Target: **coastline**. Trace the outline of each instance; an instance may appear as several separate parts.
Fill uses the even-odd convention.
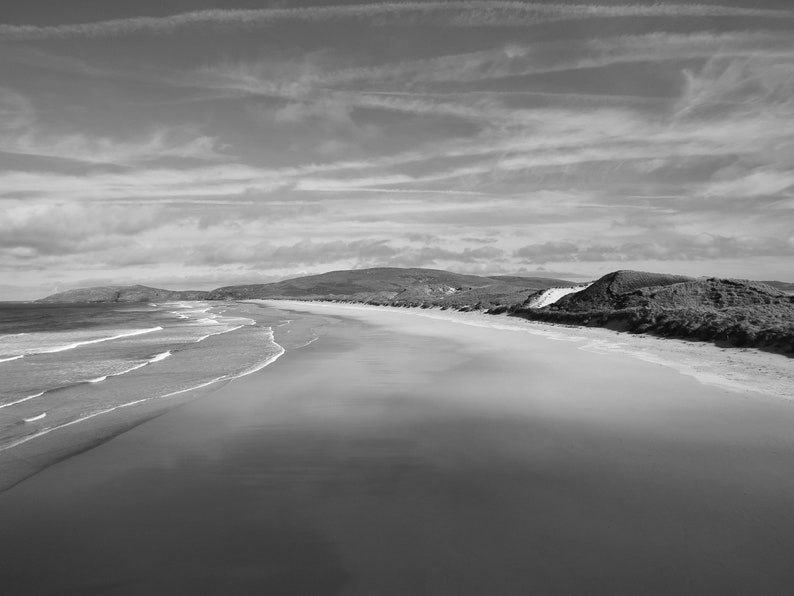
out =
[[[7,594],[86,593],[189,593],[484,594],[661,594],[742,593],[787,594],[794,577],[787,554],[794,546],[794,517],[790,511],[793,408],[790,402],[701,383],[665,367],[611,351],[594,352],[579,341],[559,341],[485,325],[421,318],[401,309],[375,310],[297,303],[296,324],[306,311],[319,339],[287,352],[272,366],[234,380],[76,456],[68,458],[0,494],[0,526],[24,540],[0,542],[1,580]]]
[[[758,393],[786,400],[794,399],[794,368],[787,356],[754,348],[719,347],[711,343],[630,333],[599,327],[572,326],[476,312],[464,312],[434,308],[380,306],[342,302],[268,300],[248,300],[244,302],[278,305],[299,310],[302,304],[332,312],[335,308],[348,312],[403,312],[430,319],[452,321],[462,324],[528,333],[555,341],[572,342],[586,352],[622,354],[643,361],[671,368],[682,374],[696,378],[700,383],[745,393]]]
[[[366,321],[379,314],[406,315],[420,318],[488,329],[509,331],[573,345],[579,350],[600,354],[614,354],[672,369],[705,385],[740,393],[790,401],[794,395],[794,372],[785,356],[756,349],[721,348],[708,343],[621,332],[598,327],[576,327],[477,312],[464,312],[432,308],[379,306],[344,302],[272,300],[249,299],[237,302],[263,305],[280,310],[335,316],[351,316]],[[108,410],[22,440],[0,452],[0,493],[53,464],[95,447],[137,426],[194,400],[208,397],[241,377],[255,373],[279,359],[286,352],[283,346],[282,351],[273,358],[235,378],[220,379],[166,396],[159,396],[112,408]],[[320,338],[304,325],[294,336],[284,336],[279,340],[291,350],[309,346]]]
[[[129,394],[126,400],[111,400],[102,405],[95,397],[93,409],[88,407],[76,417],[62,421],[50,422],[50,417],[45,414],[26,419],[15,412],[19,425],[40,421],[42,425],[27,434],[8,441],[0,447],[0,492],[8,489],[52,465],[97,446],[139,425],[193,400],[207,396],[231,381],[254,373],[270,365],[285,353],[285,348],[275,341],[273,322],[265,316],[250,323],[266,327],[263,359],[246,368],[224,373],[214,378],[205,374],[182,387],[176,386],[149,393]],[[160,353],[143,363],[135,365],[126,370],[108,376],[122,378],[126,383],[133,379],[124,375],[165,359],[172,354],[168,351]],[[234,316],[257,314],[244,312],[233,304],[217,304]],[[202,342],[210,337],[223,335],[225,341],[229,332],[238,331],[243,325],[200,337],[195,342]],[[12,408],[49,392],[45,391],[1,406],[0,408]],[[93,384],[106,380],[107,376],[74,384],[75,389],[84,386],[93,391]],[[211,346],[209,350],[223,350],[220,346]],[[99,341],[109,341],[114,338],[103,338]],[[113,386],[107,388],[103,390],[113,391]],[[98,343],[94,340],[82,343]],[[235,343],[243,341],[239,337]]]

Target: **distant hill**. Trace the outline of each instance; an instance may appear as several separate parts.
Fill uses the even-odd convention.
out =
[[[508,304],[520,304],[531,294],[550,287],[574,285],[569,281],[543,278],[525,278],[517,276],[491,277],[458,274],[440,270],[416,268],[373,268],[369,269],[335,271],[265,284],[241,285],[224,287],[211,291],[207,299],[215,300],[244,299],[265,299],[340,300],[399,306],[435,306],[457,308],[486,308]]]
[[[120,302],[127,303],[172,301],[187,300],[205,300],[209,292],[201,291],[173,291],[149,287],[141,285],[131,286],[102,286],[69,290],[51,295],[38,301],[45,303],[106,303]]]
[[[697,279],[680,276],[630,271],[617,271],[604,276],[583,291],[567,295],[552,305],[539,309],[532,309],[527,305],[512,309],[513,314],[534,320],[582,325],[601,326],[622,330],[651,333],[658,335],[710,341],[723,345],[763,347],[794,354],[794,297],[765,283],[745,280],[710,278]]]
[[[256,299],[337,300],[399,306],[438,306],[444,308],[471,309],[485,309],[505,305],[521,305],[530,295],[552,287],[564,287],[575,285],[568,281],[548,278],[511,276],[491,277],[458,274],[440,270],[415,268],[372,268],[368,269],[335,271],[317,275],[305,276],[273,283],[226,286],[207,292],[190,291],[180,292],[141,286],[103,286],[66,291],[44,298],[39,302],[58,303],[101,302],[151,302],[175,300],[233,300]]]

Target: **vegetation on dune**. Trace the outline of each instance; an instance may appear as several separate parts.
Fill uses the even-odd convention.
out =
[[[535,310],[524,307],[512,308],[511,313],[532,320],[568,324],[609,327],[613,329],[687,339],[709,341],[725,346],[758,347],[794,354],[794,298],[764,283],[741,280],[709,278],[705,279],[684,278],[676,282],[673,276],[658,276],[637,272],[614,272],[600,279],[586,290],[565,297],[553,305]],[[648,286],[639,285],[649,280],[664,283]]]

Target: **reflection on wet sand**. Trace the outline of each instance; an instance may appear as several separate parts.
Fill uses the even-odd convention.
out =
[[[0,496],[0,522],[8,539],[0,547],[4,563],[0,578],[6,594],[109,593],[444,595],[787,593],[794,579],[787,555],[794,545],[791,407],[786,403],[705,386],[670,369],[618,355],[587,353],[565,342],[442,321],[420,321],[406,313],[333,316],[327,309],[315,343],[288,352],[275,364],[134,429],[97,448],[52,467]]]

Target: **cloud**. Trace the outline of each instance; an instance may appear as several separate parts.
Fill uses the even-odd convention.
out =
[[[89,136],[81,133],[57,134],[39,132],[33,129],[28,129],[20,134],[7,136],[0,141],[0,150],[9,153],[29,156],[50,157],[93,164],[105,164],[126,165],[156,161],[169,158],[175,158],[205,161],[225,161],[232,157],[217,151],[217,140],[207,136],[187,136],[179,131],[164,129],[155,130],[146,135],[121,140],[104,137]]]
[[[331,266],[358,268],[376,266],[426,266],[435,264],[456,265],[489,264],[496,267],[506,254],[502,249],[493,246],[467,247],[457,250],[442,247],[434,243],[432,238],[419,235],[427,240],[422,246],[400,245],[391,239],[364,238],[353,240],[320,240],[306,239],[293,243],[275,245],[267,241],[248,244],[228,243],[218,246],[200,246],[193,251],[188,264],[217,266],[239,264],[254,268],[307,268],[316,270]]]
[[[248,245],[235,243],[214,247],[200,247],[195,250],[189,262],[193,264],[216,265],[239,263],[252,267],[297,267],[317,265],[346,261],[358,263],[377,261],[398,255],[398,249],[391,246],[387,240],[373,239],[317,241],[307,239],[291,244],[275,246],[266,241]]]
[[[285,183],[271,172],[245,166],[232,165],[201,168],[167,169],[163,168],[145,168],[115,173],[97,171],[81,176],[47,172],[32,172],[12,171],[0,172],[0,196],[26,195],[32,198],[44,198],[65,200],[102,200],[147,198],[236,196],[251,192],[269,192]]]
[[[412,254],[407,255],[409,259],[413,259],[416,262],[431,263],[446,262],[463,263],[467,264],[481,262],[493,263],[502,259],[506,252],[500,248],[489,246],[473,248],[467,247],[459,251],[451,250],[440,247],[424,247],[419,249]]]
[[[526,263],[532,264],[586,262],[678,261],[693,261],[732,258],[765,257],[787,257],[794,256],[794,238],[773,238],[739,237],[702,233],[697,235],[674,234],[653,238],[614,243],[606,241],[594,243],[554,242],[537,243],[524,246],[514,252],[514,256]]]
[[[125,165],[155,161],[168,158],[176,158],[206,161],[221,161],[230,159],[229,155],[219,152],[217,139],[199,134],[189,127],[154,127],[144,134],[136,133],[122,139],[105,136],[92,136],[82,132],[71,132],[53,131],[42,123],[33,104],[28,98],[12,89],[0,87],[0,145],[0,151],[10,154],[40,157],[48,157],[92,164],[108,164]]]
[[[0,130],[4,131],[4,134],[10,134],[14,131],[22,130],[32,125],[35,120],[35,113],[32,105],[26,97],[12,89],[4,87],[0,87]]]
[[[479,51],[391,63],[337,68],[350,59],[325,52],[313,52],[298,59],[265,59],[254,62],[227,62],[201,67],[195,73],[147,71],[151,83],[180,87],[186,90],[204,89],[198,100],[225,98],[246,95],[279,99],[284,104],[274,109],[258,110],[274,123],[293,128],[301,124],[327,126],[336,136],[344,126],[354,130],[361,128],[354,117],[353,110],[371,110],[424,117],[443,117],[465,121],[484,128],[491,126],[529,126],[533,124],[532,111],[505,105],[490,82],[498,79],[646,61],[658,62],[716,56],[728,59],[745,58],[781,62],[794,58],[789,36],[784,32],[749,31],[745,32],[676,34],[663,33],[582,40],[570,40],[519,45],[509,44]],[[204,143],[202,152],[188,146],[180,149],[171,138],[162,150],[199,159],[226,159],[216,140],[205,136],[194,141]],[[591,101],[638,101],[637,97],[567,92],[556,94],[572,101],[581,98]],[[35,144],[28,135],[19,152],[47,154],[47,146],[58,147],[45,137]],[[157,138],[134,139],[142,147],[136,156],[157,155],[148,145]],[[115,71],[83,65],[77,73],[109,76]],[[465,87],[459,92],[443,91],[447,83]],[[64,142],[64,153],[73,145],[80,145],[80,138]],[[82,139],[86,149],[101,149]],[[526,95],[547,95],[542,91],[530,91]],[[145,79],[141,73],[127,73]],[[183,103],[189,99],[181,98],[174,102]]]
[[[134,208],[108,205],[79,203],[33,204],[21,201],[10,201],[3,204],[3,216],[0,220],[0,248],[6,249],[6,255],[15,259],[24,259],[44,255],[57,255],[87,250],[98,247],[104,248],[113,243],[113,238],[134,236],[143,232],[155,229],[161,224],[161,209],[156,206],[138,206]],[[128,238],[125,242],[125,249],[129,249]]]
[[[700,70],[684,70],[685,87],[676,107],[676,116],[680,118],[706,118],[732,113],[752,114],[759,109],[772,110],[777,114],[794,115],[794,44],[789,43],[789,51],[786,59],[760,55],[753,58],[737,58],[718,55],[708,60]]]
[[[190,12],[162,17],[137,17],[96,22],[47,26],[23,25],[0,25],[0,40],[64,39],[79,37],[103,37],[138,34],[169,34],[183,29],[209,26],[245,28],[273,26],[290,22],[316,23],[343,20],[364,21],[369,25],[412,24],[465,27],[533,25],[544,22],[593,18],[680,17],[737,17],[775,19],[794,19],[793,11],[688,4],[618,5],[607,6],[574,4],[541,4],[518,2],[486,1],[451,1],[447,2],[388,2],[372,4],[243,10],[209,10]]]
[[[401,94],[401,90],[393,87],[408,83],[414,86],[421,83],[453,83],[457,85],[583,69],[593,69],[635,62],[661,62],[715,56],[735,59],[739,57],[779,59],[792,56],[794,52],[788,32],[760,31],[698,32],[688,34],[664,32],[606,37],[523,44],[510,44],[480,51],[370,66],[347,68],[336,70],[318,69],[291,71],[295,78],[289,89],[305,93],[312,89],[357,85],[378,85],[382,94]],[[246,75],[249,81],[262,77],[251,76],[252,66],[237,65],[237,75]],[[402,95],[419,97],[426,94],[403,91]],[[274,78],[270,72],[266,78],[272,82]],[[283,79],[286,73],[282,73],[275,80]],[[493,91],[484,87],[483,92]]]
[[[0,246],[4,266],[23,276],[38,268],[62,272],[94,267],[96,276],[137,275],[163,280],[178,274],[232,279],[374,265],[436,266],[455,270],[516,272],[523,264],[570,263],[557,269],[595,270],[607,263],[716,261],[723,257],[749,264],[789,256],[794,136],[790,125],[794,111],[794,51],[785,12],[693,5],[596,6],[499,2],[430,2],[247,11],[208,11],[163,17],[48,27],[0,27],[0,39],[135,36],[105,58],[79,43],[42,45],[65,55],[47,67],[47,55],[11,58],[0,94],[0,210]],[[224,62],[200,66],[209,54],[181,52],[152,67],[147,39],[184,32],[197,34]],[[296,23],[332,24],[316,39],[297,34],[285,47],[279,35],[244,35],[228,46],[229,32]],[[527,35],[513,25],[592,17],[599,23],[554,27],[555,36]],[[435,37],[416,27],[372,33],[371,26],[421,23],[435,27],[512,26],[500,31],[447,30]],[[86,99],[94,92],[137,101],[135,112],[108,100],[94,119],[68,118],[100,104]],[[162,103],[208,97],[221,98],[211,104],[180,106],[177,119],[195,125],[165,126],[176,112]],[[342,22],[366,28],[371,38],[338,43],[350,28],[332,26]],[[199,37],[168,41],[189,50]],[[42,44],[4,44],[16,51]],[[601,28],[604,18],[626,19]],[[87,64],[67,54],[92,56]]]
[[[707,197],[715,197],[736,198],[775,195],[794,186],[794,171],[780,171],[769,168],[761,168],[743,176],[733,179],[716,181],[706,186],[702,194]]]

